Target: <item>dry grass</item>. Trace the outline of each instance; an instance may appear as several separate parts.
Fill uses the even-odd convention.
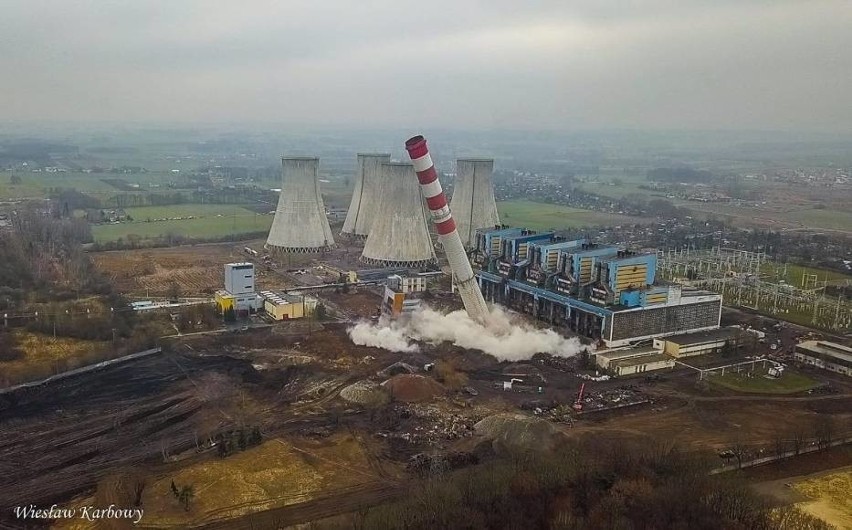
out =
[[[339,435],[320,441],[299,440],[295,445],[280,439],[266,441],[260,446],[226,458],[210,460],[185,468],[170,476],[165,476],[150,482],[143,496],[146,523],[150,525],[177,525],[196,524],[213,519],[234,517],[257,511],[306,501],[321,493],[325,494],[340,489],[378,480],[369,469],[366,456],[357,440],[348,435]],[[176,501],[170,489],[172,479],[180,487],[191,483],[196,494],[188,512]]]
[[[168,296],[172,280],[178,284],[183,296],[208,296],[225,285],[223,264],[246,259],[241,249],[246,246],[261,250],[263,241],[251,241],[235,245],[231,243],[154,249],[142,249],[93,253],[92,258],[99,270],[109,277],[120,292],[135,296]],[[259,266],[256,270],[256,280],[259,289],[267,287],[272,280]]]
[[[0,362],[0,384],[9,383],[26,379],[35,379],[48,376],[83,364],[87,356],[97,356],[108,346],[109,342],[95,341],[61,337],[54,337],[22,330],[12,331],[18,344],[18,348],[24,353],[24,358],[12,361]]]
[[[794,484],[794,489],[814,500],[798,504],[801,509],[839,528],[852,528],[852,480],[852,468],[841,472],[828,474],[805,480]]]

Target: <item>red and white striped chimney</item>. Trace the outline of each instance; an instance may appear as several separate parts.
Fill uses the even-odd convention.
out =
[[[485,324],[489,312],[465,251],[435,169],[424,136],[418,135],[406,141],[405,146],[412,161],[424,196],[456,282],[466,310],[470,317],[481,324]]]

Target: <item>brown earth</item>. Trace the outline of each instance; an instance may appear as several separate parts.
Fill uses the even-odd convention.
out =
[[[446,391],[443,386],[432,378],[414,374],[401,374],[391,378],[383,384],[394,400],[405,402],[417,402],[428,401],[438,396],[444,395]]]
[[[237,245],[232,243],[210,244],[166,248],[126,250],[92,253],[91,257],[99,269],[109,277],[119,292],[133,296],[169,296],[172,280],[179,285],[181,296],[190,297],[211,296],[216,290],[224,287],[224,274],[223,267],[225,263],[245,260],[246,256],[242,249],[246,246],[256,249],[262,249],[262,242],[244,242]],[[263,289],[280,281],[259,267],[256,271],[258,289]]]

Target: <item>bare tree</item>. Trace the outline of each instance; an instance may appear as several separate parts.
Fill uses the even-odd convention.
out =
[[[828,415],[821,415],[814,420],[813,429],[813,433],[820,451],[825,450],[831,447],[832,439],[835,430],[834,421],[832,417]]]
[[[773,447],[775,456],[779,462],[785,457],[788,450],[790,444],[784,432],[779,430],[775,434],[773,440]]]
[[[732,453],[737,461],[737,467],[741,469],[745,458],[748,453],[748,448],[742,441],[739,437],[735,439],[730,448],[731,453]]]
[[[793,450],[795,455],[799,455],[804,447],[806,438],[804,429],[800,426],[796,425],[790,432],[790,439]]]
[[[191,485],[185,485],[180,488],[178,496],[179,501],[184,505],[185,511],[189,511],[189,506],[191,501],[194,497],[194,487]]]

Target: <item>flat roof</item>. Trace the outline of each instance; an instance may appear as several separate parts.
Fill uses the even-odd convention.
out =
[[[852,348],[836,343],[825,341],[807,341],[797,344],[796,349],[800,348],[810,352],[846,361],[852,364]]]
[[[303,299],[307,300],[307,298],[298,295],[287,293],[278,293],[270,291],[262,291],[260,294],[265,300],[270,302],[275,305],[285,305],[293,303],[301,303]]]
[[[612,350],[605,350],[595,353],[596,356],[610,360],[611,362],[623,359],[628,358],[646,355],[653,355],[663,353],[659,350],[649,346],[650,347],[628,348]]]
[[[717,295],[719,294],[711,291],[695,289],[683,288],[682,286],[681,293],[681,297],[689,297],[706,296]]]
[[[721,340],[726,340],[736,336],[744,336],[746,332],[743,329],[727,327],[712,330],[676,335],[665,337],[661,340],[672,342],[682,346],[687,345],[698,345],[708,343],[717,342]]]
[[[612,362],[610,366],[617,367],[628,367],[664,361],[673,361],[673,358],[665,354],[658,354],[656,355],[651,355],[626,359]]]

